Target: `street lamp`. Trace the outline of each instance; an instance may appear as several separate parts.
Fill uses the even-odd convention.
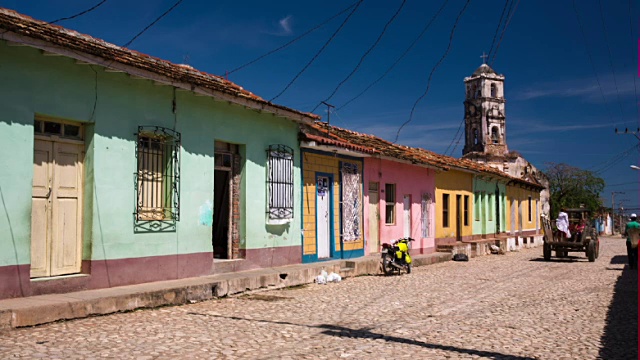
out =
[[[631,168],[635,170],[640,170],[640,167],[635,165],[630,165]]]

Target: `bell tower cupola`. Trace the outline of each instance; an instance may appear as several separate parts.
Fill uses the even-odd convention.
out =
[[[495,72],[491,67],[484,63],[470,75],[464,79],[466,94],[464,103],[465,113],[465,144],[463,150],[463,157],[471,153],[475,153],[475,155],[504,156],[508,154],[508,150],[506,142],[505,111],[504,84],[504,76]]]

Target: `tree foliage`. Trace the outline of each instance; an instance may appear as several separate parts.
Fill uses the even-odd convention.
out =
[[[547,163],[544,173],[549,178],[550,194],[551,215],[554,219],[561,208],[577,208],[583,206],[594,214],[602,206],[600,195],[605,186],[605,181],[601,178],[596,176],[593,172],[575,167],[562,163]]]

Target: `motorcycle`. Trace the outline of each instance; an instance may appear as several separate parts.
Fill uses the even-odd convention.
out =
[[[391,244],[385,243],[382,246],[381,258],[382,264],[382,269],[385,275],[390,275],[396,272],[400,273],[401,270],[405,270],[409,274],[411,273],[412,261],[409,251],[409,242],[415,240],[407,236],[407,238],[401,238],[394,241]]]

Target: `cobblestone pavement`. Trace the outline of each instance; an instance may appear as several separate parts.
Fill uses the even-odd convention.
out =
[[[348,278],[339,283],[269,291],[182,306],[138,311],[50,324],[41,326],[0,332],[0,358],[55,358],[64,359],[119,358],[153,359],[159,358],[290,359],[379,359],[388,358],[437,359],[637,359],[637,271],[627,269],[624,240],[619,238],[602,238],[600,258],[591,264],[583,254],[547,262],[541,261],[542,248],[523,250],[519,252],[475,258],[466,263],[450,262],[417,268],[409,275]]]

